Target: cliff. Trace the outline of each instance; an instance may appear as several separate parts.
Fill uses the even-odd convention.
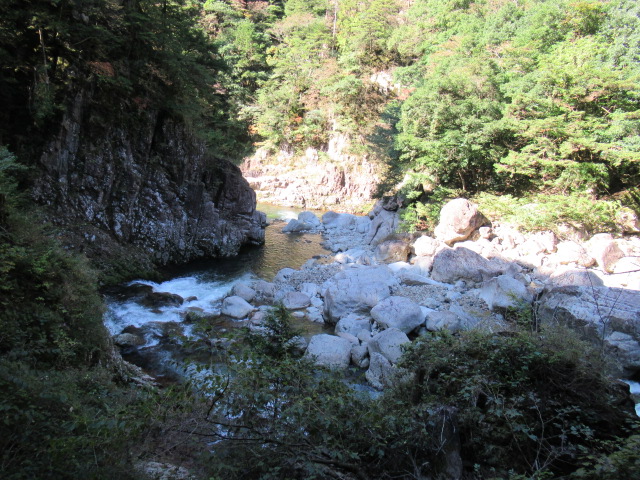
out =
[[[234,255],[244,244],[261,244],[264,239],[265,216],[255,210],[256,197],[238,168],[226,160],[215,158],[208,154],[203,142],[195,138],[184,125],[160,111],[145,110],[132,103],[132,107],[111,107],[109,114],[105,114],[104,99],[97,100],[89,88],[77,92],[61,123],[59,131],[47,144],[39,160],[39,171],[32,194],[39,203],[46,206],[54,222],[61,227],[72,247],[86,251],[89,256],[108,257],[130,246],[140,255],[146,256],[156,265],[185,262],[200,258]]]
[[[251,186],[255,189],[261,201],[278,205],[318,209],[337,209],[343,211],[361,211],[373,203],[383,174],[383,167],[365,154],[350,153],[352,141],[348,135],[332,132],[329,141],[323,149],[309,148],[301,155],[282,149],[277,152],[270,152],[264,148],[259,149],[254,155],[245,159],[240,167]]]

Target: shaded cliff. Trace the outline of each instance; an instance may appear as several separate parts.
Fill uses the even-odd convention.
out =
[[[229,162],[209,155],[203,143],[193,136],[185,125],[160,111],[133,107],[123,108],[112,106],[108,116],[104,114],[104,99],[97,101],[90,90],[84,89],[77,92],[60,125],[59,132],[46,145],[38,163],[40,171],[34,185],[33,196],[40,203],[46,206],[53,222],[62,227],[69,245],[85,251],[91,257],[102,257],[108,263],[108,256],[121,255],[121,247],[133,247],[137,257],[146,256],[156,265],[185,262],[199,258],[234,255],[244,244],[261,244],[264,239],[264,215],[255,210],[255,195],[238,168]]]

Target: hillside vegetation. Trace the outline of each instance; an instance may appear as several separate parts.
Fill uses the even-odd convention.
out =
[[[639,183],[640,46],[638,5],[628,0],[596,1],[381,1],[365,2],[351,1],[298,0],[285,2],[283,16],[270,27],[267,39],[254,40],[254,49],[263,48],[270,75],[258,84],[254,100],[243,108],[261,142],[273,148],[301,150],[309,146],[325,149],[330,132],[345,132],[357,139],[356,148],[389,166],[388,182],[380,190],[402,183],[401,191],[414,201],[418,216],[427,217],[419,202],[429,203],[443,196],[472,195],[481,192],[525,196],[542,192],[548,195],[583,195],[595,200],[635,187]]]

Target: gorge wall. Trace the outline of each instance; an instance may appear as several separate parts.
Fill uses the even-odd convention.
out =
[[[250,184],[256,191],[260,201],[285,206],[293,206],[314,209],[331,209],[350,212],[368,210],[371,206],[382,176],[382,166],[364,154],[351,153],[352,139],[347,135],[333,131],[326,146],[320,149],[309,147],[302,153],[295,153],[282,147],[277,153],[261,148],[252,156],[244,160],[240,168]]]
[[[134,113],[112,106],[109,115],[105,114],[104,99],[98,101],[90,88],[77,91],[64,116],[58,133],[47,144],[39,160],[39,173],[32,192],[36,200],[47,207],[53,221],[69,234],[65,240],[92,256],[107,256],[115,254],[112,247],[132,247],[146,256],[156,265],[185,262],[200,258],[234,255],[244,244],[263,244],[265,217],[255,209],[256,197],[238,168],[229,162],[209,155],[202,141],[195,138],[183,124],[160,111],[139,108]]]

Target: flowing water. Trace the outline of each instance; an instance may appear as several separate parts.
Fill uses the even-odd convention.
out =
[[[167,281],[158,283],[141,279],[106,292],[107,308],[104,323],[113,336],[125,332],[135,334],[144,339],[144,345],[123,349],[123,357],[157,376],[177,377],[180,373],[175,361],[180,355],[180,338],[191,338],[193,326],[184,320],[189,311],[204,316],[218,316],[221,302],[237,282],[260,278],[270,281],[280,269],[287,267],[299,269],[308,259],[329,254],[322,246],[322,236],[317,234],[283,234],[281,230],[288,220],[297,217],[298,211],[259,204],[258,209],[265,212],[271,224],[265,230],[265,246],[245,248],[236,257],[194,262],[165,270]],[[133,288],[176,294],[186,300],[179,306],[145,307],[140,302],[141,295],[131,294]],[[301,319],[300,324],[306,336],[323,332],[323,326]],[[230,320],[218,320],[215,327],[222,332],[243,324]]]

